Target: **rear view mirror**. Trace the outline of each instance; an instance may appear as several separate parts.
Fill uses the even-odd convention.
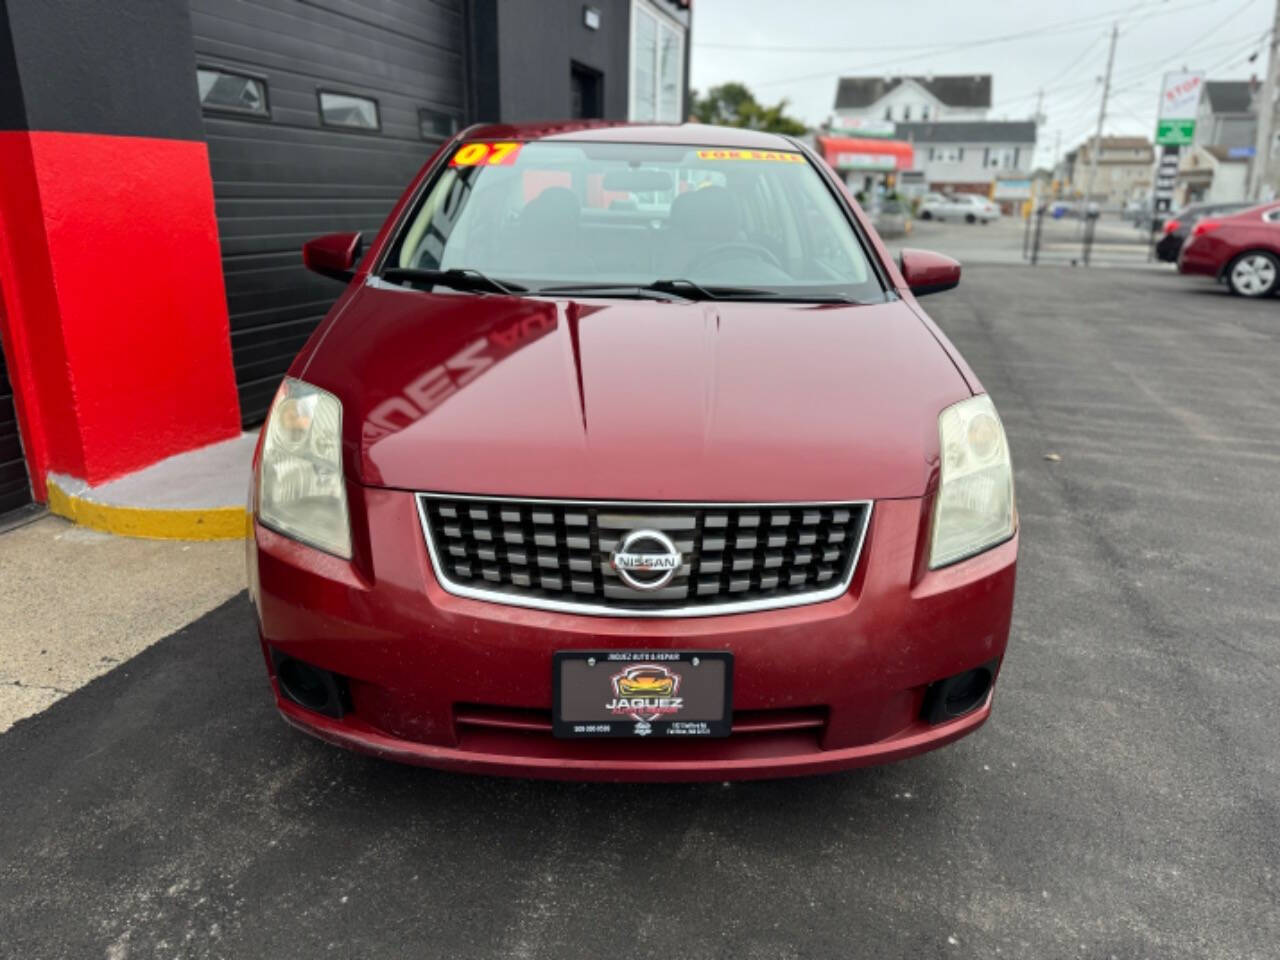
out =
[[[356,232],[327,234],[308,241],[302,247],[303,264],[309,270],[343,282],[348,282],[354,277],[354,269],[362,253],[362,233]]]
[[[671,175],[659,170],[643,169],[633,170],[614,170],[606,173],[603,180],[603,189],[608,191],[637,193],[642,192],[662,192],[671,190],[673,186],[673,179]]]
[[[899,258],[900,270],[911,292],[917,297],[952,289],[959,284],[961,273],[961,264],[956,260],[934,252],[912,249],[902,249]]]

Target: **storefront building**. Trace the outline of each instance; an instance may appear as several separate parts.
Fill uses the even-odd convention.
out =
[[[337,295],[336,285],[302,269],[299,248],[311,236],[341,230],[375,231],[410,178],[438,145],[467,123],[585,118],[679,122],[688,111],[689,0],[538,0],[439,0],[418,4],[384,0],[125,0],[91,4],[73,0],[5,0],[0,5],[0,432],[0,514],[45,498],[44,477],[51,471],[99,484],[174,454],[216,442],[260,423],[283,372]]]
[[[853,193],[871,197],[881,188],[891,188],[900,172],[912,169],[914,153],[910,143],[880,136],[876,131],[868,129],[865,136],[851,136],[837,132],[816,136],[815,142],[824,159],[837,171]],[[889,123],[887,132],[892,133],[894,127]]]

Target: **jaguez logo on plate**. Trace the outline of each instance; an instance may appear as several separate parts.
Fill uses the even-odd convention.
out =
[[[677,714],[683,707],[683,698],[678,696],[681,677],[663,665],[651,663],[631,664],[611,678],[614,697],[604,705],[613,716],[629,718],[636,721],[636,733],[643,736],[650,732],[652,721]]]

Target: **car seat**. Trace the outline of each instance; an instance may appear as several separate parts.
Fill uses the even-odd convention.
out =
[[[742,240],[739,213],[734,197],[728,189],[720,186],[706,186],[679,195],[672,204],[668,222],[669,238],[666,277],[672,279],[683,277],[689,263],[702,254],[717,247]]]

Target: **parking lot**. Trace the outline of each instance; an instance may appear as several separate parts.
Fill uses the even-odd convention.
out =
[[[895,250],[904,246],[936,250],[949,254],[968,264],[1023,264],[1028,262],[1035,239],[1035,219],[1029,224],[1019,216],[1007,216],[987,224],[915,219],[910,237],[893,239],[888,245]],[[1150,252],[1150,237],[1109,211],[1094,226],[1089,263],[1094,266],[1173,271],[1170,265],[1156,263]],[[1041,266],[1083,265],[1084,225],[1080,219],[1066,218],[1057,219],[1046,215],[1042,222],[1037,262]]]
[[[1274,731],[1280,672],[1280,511],[1277,506],[1280,304],[1242,301],[1162,271],[976,265],[955,291],[924,301],[998,401],[1014,450],[1023,536],[1015,627],[990,723],[959,744],[897,765],[808,780],[720,785],[582,785],[460,777],[394,765],[333,749],[284,727],[270,702],[247,599],[241,593],[0,736],[0,955],[8,957],[803,957],[1274,958],[1280,935],[1280,751]],[[906,244],[927,246],[927,234],[963,239],[985,229],[933,225]]]

